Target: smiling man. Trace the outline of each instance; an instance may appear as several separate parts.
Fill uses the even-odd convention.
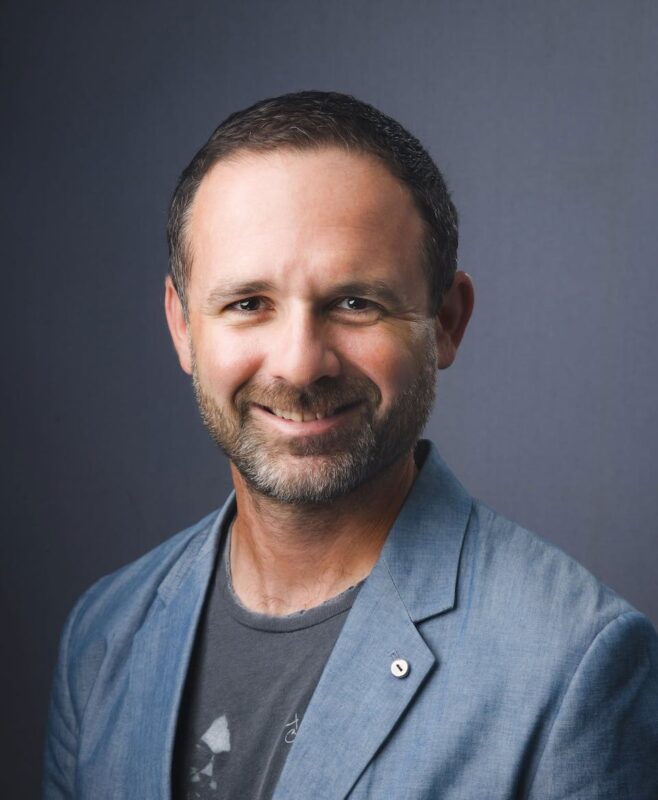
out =
[[[45,773],[45,798],[353,798],[485,798],[655,800],[658,793],[658,640],[650,622],[566,555],[472,499],[421,434],[433,404],[437,370],[451,366],[474,306],[471,279],[457,268],[457,217],[441,174],[419,142],[392,119],[349,96],[306,91],[264,101],[223,121],[181,176],[171,204],[168,230],[171,262],[165,297],[166,317],[180,364],[191,377],[203,420],[230,463],[235,491],[221,509],[89,590],[73,610],[64,631],[52,698]]]

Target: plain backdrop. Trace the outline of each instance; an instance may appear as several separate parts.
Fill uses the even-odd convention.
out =
[[[557,544],[658,622],[656,517],[658,472],[656,304],[658,293],[658,4],[652,0],[546,0],[539,2],[380,0],[269,0],[234,2],[3,2],[1,12],[2,184],[2,521],[1,598],[6,617],[2,657],[3,726],[1,796],[37,797],[49,683],[61,626],[76,596],[99,577],[133,559],[223,502],[229,487],[227,466],[201,427],[187,378],[178,369],[162,316],[166,206],[178,174],[218,122],[230,112],[263,97],[308,87],[351,92],[397,118],[424,142],[444,172],[461,215],[460,264],[476,281],[477,307],[455,366],[439,377],[438,406],[427,431],[471,493]]]

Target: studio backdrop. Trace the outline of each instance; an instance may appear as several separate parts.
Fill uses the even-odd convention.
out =
[[[221,504],[230,486],[227,465],[201,428],[188,379],[180,372],[166,330],[162,307],[167,203],[179,172],[222,117],[260,98],[306,88],[350,92],[399,120],[425,143],[445,175],[460,213],[460,266],[472,275],[476,288],[476,308],[455,366],[439,375],[437,407],[426,432],[472,494],[558,545],[658,623],[656,518],[658,461],[657,391],[658,203],[658,4],[650,0],[546,0],[542,2],[423,2],[419,0],[254,0],[250,2],[26,3],[8,0],[2,5],[2,281],[3,361],[2,600],[7,619],[2,662],[5,735],[0,795],[37,798],[47,701],[58,639],[67,611],[85,588]]]

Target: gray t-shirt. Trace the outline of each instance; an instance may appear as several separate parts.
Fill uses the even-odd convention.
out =
[[[229,537],[227,533],[225,540],[200,622],[179,716],[172,779],[174,800],[212,800],[230,798],[242,800],[264,800],[272,796],[289,750],[293,744],[309,701],[361,584],[353,587],[317,607],[285,616],[271,616],[252,612],[242,606],[232,590],[228,565]]]

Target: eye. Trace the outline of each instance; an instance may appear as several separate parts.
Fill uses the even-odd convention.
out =
[[[376,305],[370,301],[359,297],[346,297],[335,306],[340,309],[344,309],[356,312],[373,311],[377,309]]]
[[[333,307],[334,315],[344,323],[353,324],[368,324],[376,322],[385,314],[384,309],[378,304],[370,300],[356,296],[347,296],[336,301]]]
[[[233,303],[229,306],[229,310],[235,310],[241,312],[254,312],[262,310],[263,306],[262,298],[256,297],[250,297],[239,300]]]

